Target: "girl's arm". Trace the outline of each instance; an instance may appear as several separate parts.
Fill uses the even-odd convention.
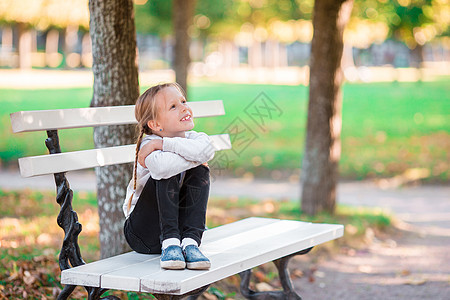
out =
[[[138,154],[138,161],[140,165],[145,167],[145,161],[146,157],[156,150],[162,150],[163,146],[163,140],[161,139],[153,139],[147,142],[143,142]]]
[[[185,138],[174,137],[174,138],[153,139],[142,145],[138,155],[138,161],[143,167],[145,164],[145,158],[151,153],[156,150],[161,150],[178,154],[187,160],[201,163],[205,163],[213,158],[215,153],[215,149],[211,143],[209,136],[204,133],[199,133],[192,131],[187,133],[187,137]]]
[[[140,165],[149,170],[150,174],[154,179],[168,178],[189,169],[205,163],[213,158],[215,150],[209,138],[206,134],[192,131],[186,134],[187,138],[173,138],[153,139],[147,142],[144,141],[138,154],[138,161]]]
[[[195,167],[201,164],[200,162],[196,162],[187,160],[179,155],[171,152],[157,150],[150,153],[145,159],[144,165],[149,171],[152,178],[156,180],[165,179],[169,178],[175,175],[187,170]]]
[[[187,133],[187,137],[185,138],[176,137],[170,138],[164,137],[162,150],[167,152],[171,152],[179,155],[183,157],[187,160],[193,161],[201,163],[205,163],[213,158],[215,153],[215,149],[211,142],[209,136],[204,133],[199,133],[192,131]]]

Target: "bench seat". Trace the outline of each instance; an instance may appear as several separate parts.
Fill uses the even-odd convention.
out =
[[[208,271],[186,270],[165,270],[160,268],[159,261],[159,255],[148,255],[131,252],[69,269],[63,270],[61,276],[61,283],[65,284],[96,287],[161,294],[182,295],[227,277],[257,266],[343,236],[343,225],[319,224],[296,221],[252,217],[205,231],[201,247],[204,254],[210,258],[212,266]]]

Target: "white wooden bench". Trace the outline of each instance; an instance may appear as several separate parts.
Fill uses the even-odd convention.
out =
[[[61,153],[58,138],[57,130],[61,129],[126,124],[135,124],[134,106],[109,107],[37,111],[24,111],[11,114],[12,132],[20,132],[46,130],[48,137],[46,144],[51,154],[24,158],[19,159],[20,173],[25,177],[49,174],[54,174],[57,190],[57,202],[62,206],[57,222],[64,229],[65,235],[59,259],[61,271],[61,283],[66,285],[57,299],[67,299],[76,286],[84,286],[88,292],[90,299],[99,299],[104,292],[110,289],[152,293],[157,299],[177,299],[190,295],[189,299],[196,299],[210,284],[227,277],[239,273],[242,279],[241,292],[247,299],[301,299],[293,289],[286,269],[288,261],[293,255],[304,254],[318,244],[343,236],[343,225],[321,224],[264,218],[249,218],[208,230],[204,234],[201,250],[211,259],[212,266],[210,270],[204,271],[185,270],[181,271],[164,270],[159,267],[159,255],[149,255],[139,254],[134,251],[87,264],[82,260],[77,241],[82,226],[78,222],[76,213],[72,209],[72,192],[65,176],[65,172],[95,167],[133,162],[135,155],[135,145],[127,145],[107,148]],[[272,292],[255,292],[249,289],[248,285],[252,268],[270,261],[274,262],[278,269],[283,290]],[[189,102],[195,117],[219,116],[225,114],[222,101]],[[226,134],[210,135],[217,150],[231,149],[230,135]],[[118,299],[114,295],[101,299]]]

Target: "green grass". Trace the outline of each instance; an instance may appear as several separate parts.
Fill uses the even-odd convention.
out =
[[[450,179],[449,167],[450,139],[450,80],[445,78],[441,81],[410,83],[397,83],[346,84],[343,88],[342,152],[340,166],[341,176],[348,178],[387,177],[399,175],[412,168],[423,168],[428,179],[446,181]],[[258,176],[278,178],[281,170],[283,175],[298,175],[302,158],[306,128],[308,88],[303,86],[257,85],[246,85],[199,82],[190,87],[190,100],[223,99],[227,115],[218,117],[196,120],[196,130],[211,133],[222,133],[237,117],[258,137],[244,149],[236,145],[238,141],[232,147],[240,153],[231,150],[225,151],[229,164],[216,160],[216,164],[237,176],[250,172]],[[92,96],[92,89],[81,89],[49,90],[0,90],[1,105],[0,110],[0,160],[6,164],[22,156],[36,155],[46,153],[44,142],[46,133],[27,133],[11,135],[9,113],[21,110],[27,110],[88,107]],[[249,106],[253,107],[252,101],[263,92],[280,108],[281,115],[275,114],[272,118],[264,117],[265,125],[263,131],[245,112],[245,108]],[[92,129],[73,129],[62,131],[61,140],[63,151],[86,149],[93,147]],[[244,125],[239,122],[240,129]]]

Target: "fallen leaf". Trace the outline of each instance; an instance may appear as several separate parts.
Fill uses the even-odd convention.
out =
[[[308,275],[308,281],[311,283],[315,282],[315,279],[314,274],[317,270],[317,267],[316,266],[312,266],[312,268],[311,266],[307,273]]]
[[[358,270],[362,273],[367,273],[365,274],[372,273],[372,267],[369,265],[362,265],[358,267]]]
[[[320,271],[317,271],[315,274],[316,276],[320,278],[324,278],[325,277],[325,273]]]
[[[427,280],[422,278],[413,278],[411,279],[406,281],[405,284],[410,285],[421,285],[425,284]]]
[[[257,283],[255,286],[257,290],[257,291],[264,292],[271,291],[275,290],[272,286],[265,282],[259,282],[261,283]]]
[[[292,271],[290,276],[292,280],[293,279],[300,278],[304,276],[304,273],[300,270],[298,269],[296,269]]]
[[[217,296],[213,295],[209,293],[206,292],[202,294],[203,297],[208,300],[218,300]]]
[[[255,271],[253,274],[255,277],[259,282],[263,282],[267,281],[267,278],[265,274],[261,271]]]
[[[25,273],[29,273],[28,274],[24,276],[23,280],[25,284],[29,286],[33,284],[36,280],[37,279],[33,276],[27,271],[25,271]]]
[[[52,291],[52,296],[56,299],[61,292],[61,289],[58,287],[54,287]]]
[[[400,274],[402,275],[400,276],[407,276],[411,274],[411,272],[409,270],[405,269],[403,270],[402,270]]]

